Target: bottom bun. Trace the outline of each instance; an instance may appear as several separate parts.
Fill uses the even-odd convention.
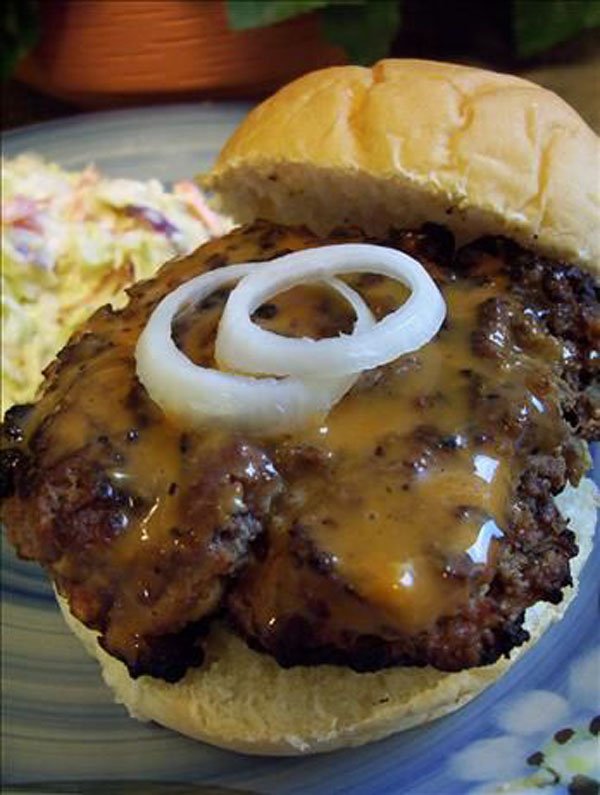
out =
[[[270,657],[250,650],[241,639],[222,626],[214,626],[208,641],[206,661],[201,669],[190,669],[182,681],[172,684],[145,676],[133,681],[124,664],[107,654],[97,643],[96,634],[71,616],[66,601],[57,597],[68,625],[100,663],[106,683],[113,689],[117,701],[124,704],[135,719],[155,721],[188,736],[220,747],[251,754],[290,755],[321,752],[363,744],[424,723],[458,709],[499,678],[545,630],[562,616],[575,594],[579,572],[591,549],[596,517],[597,491],[591,480],[585,480],[576,488],[569,487],[555,500],[577,535],[580,551],[572,565],[574,588],[568,588],[560,605],[540,603],[527,610],[525,623],[532,640],[493,665],[449,674],[430,668],[394,668],[372,673],[359,673],[337,666],[282,668]]]

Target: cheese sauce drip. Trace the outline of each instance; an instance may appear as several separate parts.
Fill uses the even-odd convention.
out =
[[[514,455],[513,440],[483,438],[474,415],[473,384],[487,368],[472,352],[471,336],[477,322],[477,308],[499,290],[494,284],[479,288],[464,283],[449,284],[443,292],[448,305],[448,322],[436,341],[384,370],[363,376],[363,382],[327,419],[323,426],[307,432],[303,441],[324,451],[336,475],[316,488],[290,487],[302,510],[292,509],[293,521],[308,526],[317,546],[330,553],[341,576],[366,598],[386,609],[403,631],[426,629],[434,617],[453,612],[469,598],[471,578],[485,579],[485,566],[493,560],[494,540],[501,538],[508,519],[512,485],[511,474]],[[553,409],[521,384],[513,382],[514,372],[512,366],[495,386],[512,392],[521,412],[528,413],[535,398],[549,419]]]
[[[99,531],[79,522],[78,535],[61,549],[20,542],[20,552],[50,565],[59,585],[70,592],[72,610],[90,625],[106,631],[106,646],[127,661],[134,659],[144,636],[177,631],[217,609],[223,589],[201,578],[207,562],[223,564],[223,575],[232,573],[215,553],[215,537],[226,528],[229,541],[242,526],[249,542],[263,533],[272,549],[282,548],[289,533],[302,531],[346,589],[374,606],[396,633],[426,630],[440,617],[456,612],[491,579],[496,547],[507,529],[522,444],[550,449],[560,441],[559,402],[549,374],[563,353],[557,345],[541,339],[544,355],[533,358],[514,340],[486,338],[481,312],[506,291],[506,277],[497,274],[475,278],[453,277],[431,266],[448,306],[447,322],[434,340],[422,349],[378,370],[364,373],[354,388],[321,424],[282,438],[241,438],[235,432],[212,427],[192,434],[163,415],[136,381],[133,354],[137,337],[162,295],[208,268],[257,258],[253,238],[233,235],[224,256],[213,243],[190,257],[166,265],[160,280],[133,288],[133,302],[122,311],[118,324],[109,309],[99,310],[50,371],[50,387],[24,421],[20,447],[37,455],[37,466],[54,471],[71,455],[82,456],[96,491],[104,489],[108,505]],[[353,314],[341,298],[321,287],[308,286],[291,289],[257,310],[255,321],[284,335],[331,336],[352,328]],[[175,341],[195,362],[210,366],[216,328],[226,293],[218,293],[177,317],[173,330]],[[379,319],[407,298],[403,286],[381,277],[355,276],[346,280],[361,293]],[[311,244],[305,233],[287,231],[264,248],[265,258]],[[263,609],[255,603],[255,619],[266,632],[278,623],[274,599]],[[341,620],[368,632],[368,620],[350,603]],[[488,345],[493,355],[480,356],[477,345]],[[248,515],[257,516],[260,525],[249,530]],[[260,580],[260,562],[252,564]]]

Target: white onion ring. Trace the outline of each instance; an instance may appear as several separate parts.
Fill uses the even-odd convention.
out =
[[[369,244],[339,244],[294,252],[278,259],[276,268],[256,270],[240,282],[230,295],[221,318],[215,351],[216,361],[222,366],[247,373],[304,376],[327,373],[328,377],[345,376],[385,364],[426,344],[439,330],[446,314],[445,302],[433,280],[418,262],[403,252]],[[411,288],[411,294],[403,305],[368,330],[326,339],[287,338],[261,328],[251,321],[251,314],[256,308],[274,295],[302,282],[321,281],[338,274],[358,272],[376,273],[399,280]]]
[[[195,364],[175,345],[172,336],[172,320],[184,304],[200,301],[221,287],[235,282],[258,270],[269,270],[272,274],[280,265],[276,263],[250,263],[225,267],[201,275],[185,283],[164,298],[153,312],[137,343],[136,349],[137,375],[151,397],[168,414],[174,415],[197,427],[211,419],[258,431],[280,432],[300,426],[325,413],[348,391],[357,379],[358,374],[333,378],[314,377],[309,379],[285,378],[256,378],[202,367]],[[339,280],[326,278],[327,284],[339,291],[351,305],[356,315],[355,332],[364,331],[375,323],[370,310],[359,294]]]

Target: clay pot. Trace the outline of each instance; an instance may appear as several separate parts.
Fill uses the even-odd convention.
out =
[[[197,97],[251,97],[268,92],[304,72],[345,61],[343,52],[325,42],[321,35],[318,16],[311,13],[265,28],[234,32],[228,28],[225,5],[221,0],[46,0],[40,4],[42,13],[42,37],[35,49],[20,65],[16,77],[42,92],[89,107],[172,99],[179,100]]]

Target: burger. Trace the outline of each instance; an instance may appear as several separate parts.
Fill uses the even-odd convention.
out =
[[[81,326],[47,371],[36,403],[8,410],[2,429],[3,523],[20,557],[38,561],[51,575],[64,618],[102,666],[104,679],[131,714],[216,745],[254,754],[300,754],[364,743],[452,712],[493,682],[563,613],[576,591],[578,574],[591,546],[597,506],[587,442],[599,438],[598,139],[574,111],[555,95],[522,79],[461,66],[413,60],[386,60],[372,68],[337,67],[302,76],[252,111],[225,146],[205,183],[240,226],[132,287],[125,308],[103,307]]]

